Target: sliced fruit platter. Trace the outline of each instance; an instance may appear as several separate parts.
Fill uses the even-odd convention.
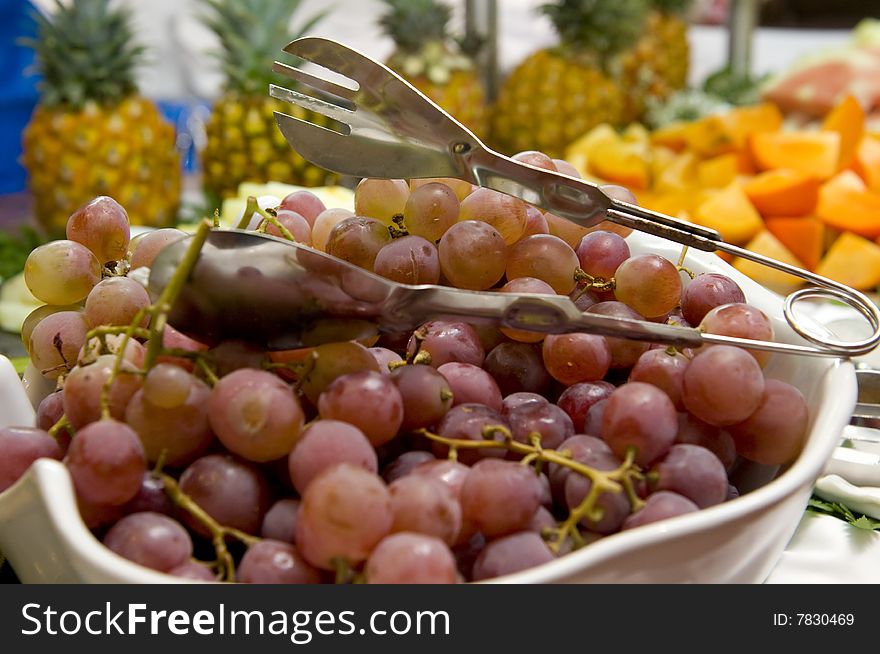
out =
[[[770,103],[740,107],[692,121],[673,122],[651,132],[636,123],[620,132],[607,125],[598,126],[569,146],[566,157],[584,174],[598,180],[627,185],[643,205],[718,230],[727,241],[745,246],[749,250],[806,268],[860,290],[875,290],[880,280],[880,137],[866,128],[865,112],[854,96],[846,96],[817,126],[797,128],[787,124],[777,105]],[[785,274],[738,260],[733,265],[762,284],[780,290],[790,289],[800,281]]]
[[[177,330],[167,318],[208,234],[220,224],[205,219],[191,236],[177,229],[152,230],[132,238],[126,210],[109,197],[98,197],[69,216],[65,238],[36,247],[26,262],[23,281],[43,305],[25,319],[21,334],[31,360],[24,377],[36,408],[33,420],[0,428],[0,545],[16,568],[44,581],[30,556],[21,514],[44,515],[53,526],[53,499],[40,492],[48,473],[70,481],[57,487],[81,515],[58,545],[72,562],[84,551],[103,551],[90,568],[54,569],[55,581],[183,580],[294,583],[447,583],[490,580],[549,581],[762,581],[789,537],[855,400],[852,367],[837,360],[792,357],[722,345],[682,349],[590,334],[488,328],[476,321],[436,318],[407,333],[321,334],[320,346],[278,351],[248,339],[203,342]],[[364,180],[355,189],[352,208],[328,207],[311,191],[298,190],[267,206],[250,197],[235,225],[323,252],[405,285],[441,284],[471,291],[569,296],[585,313],[699,327],[711,333],[780,341],[797,340],[782,318],[781,300],[714,257],[605,224],[587,231],[509,196],[452,179]],[[167,245],[186,238],[187,254],[161,292],[150,295],[137,280]],[[524,151],[517,160],[577,177],[571,163]],[[615,198],[634,199],[623,187],[605,187]],[[45,464],[41,457],[63,461],[63,474]]]

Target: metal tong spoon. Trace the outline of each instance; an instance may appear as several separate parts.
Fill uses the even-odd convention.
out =
[[[810,272],[724,242],[717,232],[612,198],[589,182],[515,161],[487,148],[476,136],[388,67],[336,41],[317,37],[304,37],[289,44],[284,51],[344,77],[338,81],[276,61],[272,69],[297,81],[299,91],[271,85],[270,96],[331,118],[330,129],[284,113],[275,112],[277,124],[292,147],[310,162],[335,172],[362,177],[408,178],[431,177],[453,177],[515,196],[586,228],[607,220],[708,252],[721,251],[794,275],[818,287],[797,290],[785,298],[784,315],[791,328],[816,347],[798,349],[799,353],[850,357],[869,353],[880,341],[880,310],[866,296],[846,286]],[[794,306],[799,300],[819,298],[844,302],[863,316],[870,326],[871,335],[863,340],[848,342],[817,335],[795,317]]]
[[[581,312],[568,296],[471,291],[436,285],[411,286],[395,282],[310,247],[254,231],[216,230],[211,232],[185,285],[169,315],[169,324],[207,343],[236,338],[257,342],[272,350],[292,349],[336,341],[357,339],[383,332],[411,332],[430,319],[453,318],[514,329],[551,333],[581,332],[696,348],[704,344],[725,344],[793,354],[847,356],[832,345],[822,348],[704,333],[693,328]],[[167,245],[154,261],[149,277],[149,289],[154,298],[166,287],[189,247],[190,237]]]

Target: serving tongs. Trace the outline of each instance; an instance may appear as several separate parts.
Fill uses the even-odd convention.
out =
[[[393,178],[454,177],[511,195],[587,228],[606,220],[705,251],[722,251],[797,276],[817,286],[795,291],[784,300],[784,315],[793,330],[812,345],[800,345],[703,333],[696,329],[580,312],[569,297],[476,292],[436,286],[409,286],[395,283],[313,249],[257,233],[234,230],[213,232],[186,288],[170,317],[171,325],[206,338],[237,337],[260,340],[276,350],[353,337],[372,330],[409,331],[431,318],[454,316],[511,328],[550,333],[577,331],[690,347],[711,343],[806,355],[853,357],[872,351],[880,341],[880,311],[866,296],[837,282],[724,242],[717,232],[612,198],[589,182],[522,163],[490,150],[472,133],[388,67],[340,43],[325,38],[307,37],[292,41],[283,51],[337,74],[336,79],[276,61],[272,69],[298,81],[298,91],[271,84],[270,96],[332,119],[326,128],[282,112],[275,112],[277,124],[290,145],[306,159],[325,169],[352,176]],[[840,301],[856,310],[869,323],[872,335],[860,341],[842,341],[819,334],[797,318],[793,308],[798,301],[817,298]],[[162,288],[183,255],[185,241],[165,249],[154,265],[149,285],[155,291]]]

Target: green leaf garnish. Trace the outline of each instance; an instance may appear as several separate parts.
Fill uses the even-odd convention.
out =
[[[880,520],[876,520],[863,514],[855,514],[846,506],[837,502],[828,502],[814,495],[808,500],[807,510],[818,513],[835,517],[844,521],[859,529],[872,530],[880,529]]]

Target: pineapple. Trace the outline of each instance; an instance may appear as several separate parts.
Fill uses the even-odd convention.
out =
[[[556,0],[540,8],[552,21],[560,37],[559,45],[533,53],[511,73],[502,86],[494,109],[492,121],[492,142],[501,152],[512,153],[525,150],[539,150],[555,158],[562,157],[566,146],[599,123],[621,124],[626,90],[616,80],[615,70],[619,64],[619,52],[636,41],[643,28],[646,14],[645,0]]]
[[[234,197],[241,182],[266,183],[272,181],[311,187],[335,184],[338,176],[308,162],[292,149],[276,125],[273,112],[280,111],[324,126],[331,122],[323,116],[268,97],[269,84],[277,81],[272,72],[272,64],[288,42],[303,35],[325,15],[321,13],[310,18],[294,33],[289,32],[291,19],[302,0],[202,0],[206,10],[204,23],[217,34],[221,45],[220,57],[226,77],[225,91],[215,104],[206,127],[207,141],[202,156],[203,174],[205,190],[215,200]],[[291,80],[285,78],[283,85],[291,87]]]
[[[484,136],[487,129],[488,110],[485,92],[472,60],[450,36],[448,26],[451,15],[451,7],[437,0],[384,0],[389,9],[380,19],[381,26],[394,41],[396,48],[386,63],[391,68],[403,76],[419,90],[480,137]]]
[[[164,121],[155,105],[138,95],[134,72],[145,51],[134,43],[129,12],[109,6],[109,0],[77,0],[58,4],[51,18],[37,14],[38,35],[28,44],[35,49],[39,69],[43,76],[40,101],[23,135],[23,162],[29,173],[29,186],[34,198],[36,219],[51,237],[63,234],[69,215],[97,195],[110,195],[125,207],[133,224],[167,226],[176,222],[180,191],[179,160],[173,127]]]
[[[622,83],[629,91],[626,97],[623,119],[625,123],[642,119],[648,105],[661,103],[675,92],[685,87],[689,69],[689,47],[687,36],[686,14],[692,4],[692,0],[650,0],[651,9],[648,14],[644,32],[634,46],[622,55]]]

